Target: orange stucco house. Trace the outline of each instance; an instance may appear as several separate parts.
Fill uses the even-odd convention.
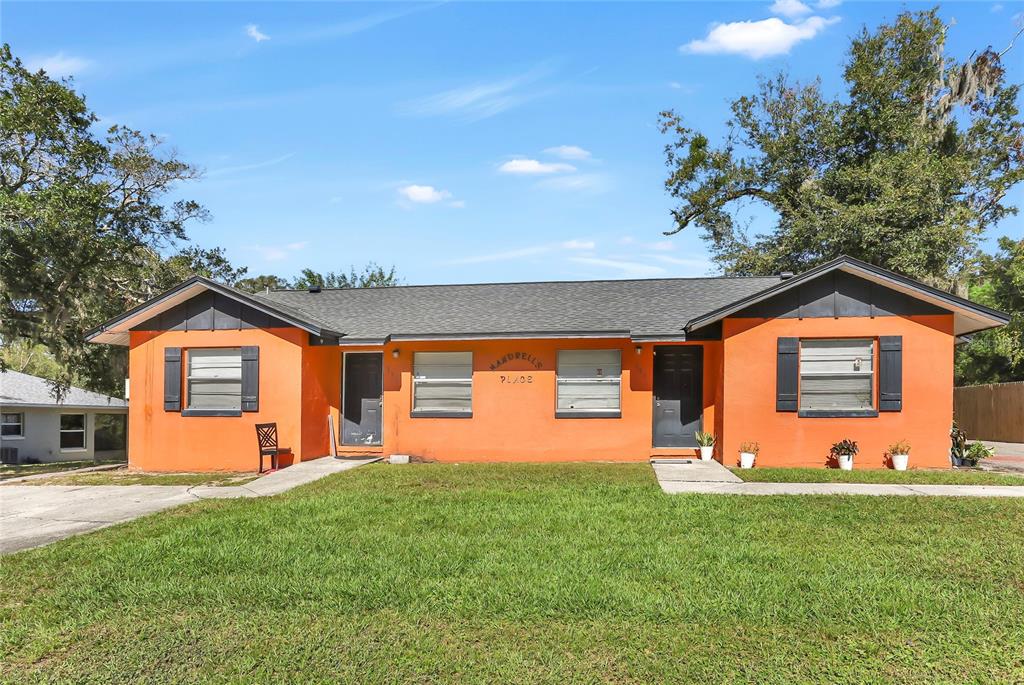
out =
[[[959,337],[1008,322],[1004,314],[852,258],[843,257],[796,276],[551,282],[266,292],[252,296],[197,276],[89,332],[89,341],[130,347],[129,459],[132,467],[149,471],[257,470],[258,454],[254,424],[276,422],[281,442],[301,461],[329,455],[410,455],[442,461],[644,460],[662,456],[694,456],[697,430],[716,434],[715,459],[733,466],[743,441],[760,443],[759,466],[825,466],[831,444],[848,437],[860,443],[857,468],[885,468],[887,446],[900,439],[911,442],[914,467],[948,467],[953,397],[953,351]]]

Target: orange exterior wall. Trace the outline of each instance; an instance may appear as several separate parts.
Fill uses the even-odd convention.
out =
[[[295,460],[311,459],[328,454],[327,414],[331,412],[337,417],[340,400],[340,354],[336,347],[310,347],[307,332],[294,328],[197,331],[133,332],[130,337],[129,376],[131,380],[129,411],[129,460],[131,468],[146,471],[255,471],[258,467],[258,450],[254,427],[256,423],[277,422],[280,447],[291,447]],[[194,348],[205,347],[237,347],[256,344],[260,349],[259,382],[259,412],[242,412],[240,417],[190,417],[163,410],[163,389],[164,347]]]
[[[695,455],[695,449],[680,448],[652,450],[652,344],[644,344],[639,355],[630,340],[602,339],[577,339],[573,340],[507,340],[444,342],[414,342],[386,346],[384,357],[384,395],[383,416],[384,454],[408,454],[443,461],[643,461],[655,454]],[[622,364],[621,399],[621,418],[555,418],[557,351],[571,349],[610,349],[620,349]],[[473,418],[411,418],[413,353],[417,351],[471,351],[473,355]],[[715,425],[721,373],[721,342],[704,343],[704,396],[705,426]],[[523,352],[540,362],[540,370],[525,359],[512,360],[493,371],[489,367],[507,353]],[[502,384],[501,376],[533,377],[530,383]],[[394,348],[400,351],[397,359],[392,356]]]
[[[341,454],[407,454],[443,461],[547,461],[592,460],[642,461],[654,456],[694,456],[693,448],[652,449],[653,343],[644,343],[638,355],[635,342],[619,339],[446,341],[393,343],[381,348],[345,348],[309,345],[306,332],[293,329],[132,332],[130,358],[129,458],[132,468],[149,471],[254,471],[258,463],[254,423],[277,422],[281,446],[291,447],[298,460],[329,455],[331,438],[327,418],[332,415],[335,435],[339,436],[343,352],[384,351],[383,447],[337,447]],[[952,405],[953,336],[951,316],[805,319],[726,319],[723,341],[684,343],[704,347],[704,430],[713,430],[719,438],[715,458],[731,466],[737,461],[740,441],[760,442],[759,466],[825,466],[830,444],[849,437],[861,444],[856,468],[881,468],[886,446],[901,438],[912,442],[911,467],[947,467]],[[866,418],[804,418],[774,411],[777,337],[876,337],[882,334],[903,336],[903,411]],[[163,360],[165,347],[217,347],[260,346],[260,411],[243,413],[241,417],[189,417],[163,410]],[[620,349],[622,353],[621,419],[555,419],[557,351],[564,349]],[[469,351],[473,352],[473,418],[411,418],[413,353],[417,351]],[[516,358],[491,371],[491,364],[516,351],[533,357],[541,366]],[[531,383],[502,384],[501,376],[531,376]]]
[[[825,467],[831,445],[847,437],[858,442],[860,450],[854,461],[855,468],[884,468],[886,447],[902,438],[911,442],[910,468],[948,468],[953,404],[953,319],[951,315],[901,317],[897,316],[834,318],[725,319],[723,330],[724,366],[722,452],[726,466],[735,466],[741,441],[757,441],[761,449],[755,465],[764,467],[781,466]],[[777,337],[875,337],[883,335],[898,335],[903,337],[903,411],[881,413],[875,418],[800,418],[796,412],[775,412]],[[877,374],[875,395],[877,407]]]

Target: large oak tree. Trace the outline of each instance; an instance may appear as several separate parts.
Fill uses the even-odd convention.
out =
[[[784,74],[761,80],[758,91],[734,100],[726,138],[717,143],[687,125],[684,113],[663,112],[662,129],[673,138],[666,148],[669,173],[665,188],[678,200],[671,234],[695,226],[702,230],[717,263],[731,274],[763,274],[802,270],[845,253],[949,289],[964,289],[963,276],[976,256],[978,240],[989,227],[1017,209],[1006,202],[1007,191],[1024,177],[1024,128],[1017,107],[1019,85],[1006,83],[1002,61],[1007,53],[985,48],[961,61],[945,53],[947,27],[934,10],[901,14],[890,24],[863,30],[852,41],[843,74],[847,91],[839,96],[826,95],[819,82],[796,83]],[[736,212],[747,202],[763,203],[778,216],[775,227],[763,234],[748,235]]]

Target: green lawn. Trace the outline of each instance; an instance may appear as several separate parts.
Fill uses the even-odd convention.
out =
[[[78,474],[58,475],[50,478],[38,479],[19,484],[40,486],[53,485],[186,485],[235,486],[254,481],[258,476],[251,473],[153,473],[130,472],[126,468],[116,470]]]
[[[1024,476],[977,471],[955,470],[919,470],[897,471],[889,469],[868,469],[849,471],[837,469],[813,468],[758,468],[748,469],[732,468],[731,471],[747,482],[833,483],[935,484],[972,485],[1001,485],[1024,486]]]
[[[336,475],[275,498],[203,502],[5,558],[0,589],[0,677],[16,683],[328,682],[584,683],[635,682],[1020,682],[1024,674],[1024,500],[943,498],[668,496],[659,491],[649,465],[380,465]]]
[[[86,461],[71,461],[35,464],[14,465],[10,464],[0,464],[0,481],[27,476],[46,473],[56,473],[111,463],[123,463],[123,460],[112,462],[108,460],[95,461],[90,460]]]

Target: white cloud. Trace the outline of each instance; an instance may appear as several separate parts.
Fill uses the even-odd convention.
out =
[[[204,174],[208,177],[214,177],[264,168],[279,164],[293,157],[296,153],[288,153],[266,161],[247,164],[217,168]]]
[[[799,0],[776,0],[769,10],[774,14],[784,16],[791,19],[803,16],[812,12],[811,8]]]
[[[990,8],[991,13],[997,13],[1001,12],[1004,8],[1003,4],[997,3],[993,4]]]
[[[583,264],[602,267],[619,271],[621,276],[628,277],[651,277],[664,274],[667,271],[662,267],[655,265],[631,261],[592,257],[571,257],[570,261]]]
[[[815,4],[816,9],[829,9],[837,7],[842,4],[842,0],[818,0]]]
[[[544,189],[560,191],[576,191],[603,192],[608,190],[611,184],[607,176],[600,174],[575,174],[545,179],[539,182],[537,186]]]
[[[270,36],[260,31],[258,25],[254,24],[248,24],[245,28],[246,35],[259,43],[270,39]]]
[[[452,260],[447,263],[454,264],[472,264],[502,261],[506,261],[533,256],[549,252],[553,249],[551,245],[540,245],[511,250],[493,253],[471,256]]]
[[[570,145],[563,145],[544,149],[545,153],[559,157],[563,159],[576,160],[585,160],[591,158],[591,152],[578,146]]]
[[[502,261],[507,261],[546,254],[561,250],[568,251],[593,250],[596,246],[595,241],[576,239],[572,239],[558,243],[550,243],[523,247],[515,249],[460,258],[449,261],[448,264],[472,264]]]
[[[840,21],[839,17],[826,18],[815,16],[790,24],[776,17],[758,21],[745,21],[715,24],[704,39],[694,40],[679,48],[681,52],[694,54],[739,54],[755,59],[788,53],[795,44],[813,38],[827,27]]]
[[[309,245],[308,241],[299,241],[281,245],[265,245],[255,244],[246,247],[248,249],[259,253],[265,261],[281,261],[287,258],[293,253],[304,249]]]
[[[702,275],[706,275],[715,271],[716,267],[708,258],[682,258],[660,254],[656,255],[650,255],[650,258],[664,263],[679,266],[687,267],[686,275],[697,276]]]
[[[506,79],[490,82],[479,83],[445,91],[405,103],[398,108],[400,113],[413,116],[435,116],[450,115],[460,117],[469,121],[476,121],[491,117],[520,105],[540,95],[536,92],[524,92],[524,88],[543,76],[545,72],[538,69],[524,74]]]
[[[461,200],[455,200],[448,203],[448,206],[454,208],[464,208],[466,205],[465,201]]]
[[[34,73],[42,69],[52,78],[61,78],[75,75],[88,69],[93,65],[92,61],[84,58],[68,55],[62,52],[58,52],[52,55],[31,57],[25,60],[25,67]]]
[[[503,173],[526,175],[538,175],[560,173],[572,172],[576,170],[574,166],[564,163],[547,163],[532,159],[518,158],[504,163],[500,166],[498,170]]]
[[[417,204],[434,204],[451,198],[452,196],[450,192],[446,190],[440,190],[428,185],[421,185],[411,184],[399,188],[398,192],[404,199]]]

